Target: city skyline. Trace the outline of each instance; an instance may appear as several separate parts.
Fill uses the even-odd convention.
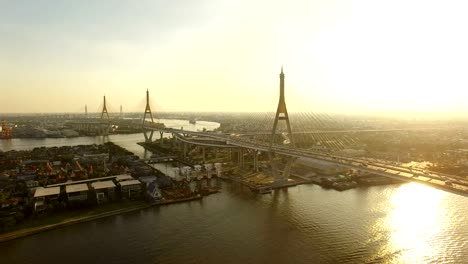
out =
[[[274,111],[278,93],[278,74],[283,64],[286,77],[286,99],[290,112],[303,111],[362,114],[377,113],[405,113],[463,115],[468,112],[463,103],[468,96],[464,89],[468,84],[466,74],[468,67],[467,37],[463,35],[463,27],[468,21],[464,14],[468,7],[461,2],[443,3],[418,1],[383,3],[364,1],[345,3],[338,1],[295,1],[288,3],[266,1],[254,2],[203,1],[198,3],[145,1],[136,6],[126,1],[77,2],[64,4],[58,1],[31,2],[27,1],[10,1],[1,3],[0,22],[2,98],[0,113],[31,112],[82,112],[86,103],[90,112],[98,111],[105,93],[117,113],[119,105],[124,105],[124,111],[141,111],[145,90],[149,89],[159,111]]]

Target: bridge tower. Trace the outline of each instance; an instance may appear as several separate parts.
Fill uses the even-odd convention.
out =
[[[285,76],[283,72],[283,67],[281,67],[280,80],[280,96],[278,106],[276,113],[272,131],[272,136],[270,142],[270,149],[273,145],[274,141],[277,130],[277,126],[279,121],[283,121],[284,120],[286,124],[288,132],[288,137],[290,141],[290,145],[294,146],[292,132],[291,128],[287,109],[285,101],[284,90],[284,78]]]
[[[149,135],[146,134],[145,127],[145,120],[146,122],[147,115],[149,115],[151,119],[151,123],[154,123],[154,121],[150,105],[149,100],[149,91],[147,88],[146,97],[146,105],[142,122],[142,127],[145,139],[145,142],[151,142],[152,140],[153,135],[154,131],[152,129]]]
[[[85,118],[88,118],[88,112],[87,105],[85,105]]]
[[[280,94],[279,101],[276,113],[274,122],[270,141],[270,145],[269,158],[273,173],[276,179],[276,182],[280,183],[288,180],[290,174],[290,170],[295,159],[293,158],[287,158],[283,173],[280,173],[275,163],[275,155],[272,150],[275,139],[277,134],[277,130],[279,121],[284,121],[286,124],[288,134],[287,139],[289,139],[289,145],[294,146],[293,136],[288,113],[285,100],[284,89],[284,80],[285,76],[283,72],[283,67],[281,67],[280,80]]]
[[[101,119],[103,119],[104,115],[105,113],[106,115],[108,120],[110,119],[109,116],[106,103],[106,97],[104,94],[103,101],[103,108],[101,114]]]
[[[101,124],[100,127],[101,132],[99,133],[102,135],[108,135],[109,133],[110,119],[107,108],[106,100],[106,96],[104,94],[103,101],[103,108],[101,114],[101,119],[104,119],[104,115],[106,115],[107,119],[107,121],[105,124]]]
[[[142,124],[144,128],[145,121],[148,114],[149,114],[150,118],[151,118],[151,122],[154,123],[154,121],[150,105],[149,100],[149,91],[147,88],[146,97],[146,105],[144,114],[143,119],[143,124]]]

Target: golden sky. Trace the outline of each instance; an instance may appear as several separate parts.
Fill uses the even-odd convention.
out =
[[[6,1],[0,1],[0,112],[80,112],[87,103],[89,111],[97,111],[105,93],[115,112],[121,104],[128,111],[143,110],[142,101],[148,88],[160,111],[274,111],[278,94],[279,72],[282,64],[286,75],[286,98],[289,111],[305,111],[351,113],[442,112],[449,114],[467,112],[468,86],[468,1],[363,0],[347,1],[274,1],[270,0],[244,1],[219,0],[181,1]]]

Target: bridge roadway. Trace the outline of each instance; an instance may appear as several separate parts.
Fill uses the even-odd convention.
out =
[[[351,133],[362,133],[383,132],[388,132],[409,131],[415,131],[436,130],[442,130],[442,128],[402,128],[400,129],[370,129],[358,130],[354,129],[350,130],[349,129],[345,130],[316,130],[300,132],[296,133],[297,134],[330,134]],[[236,133],[233,133],[237,136],[249,136],[270,135],[272,131],[262,131],[260,132]]]
[[[364,158],[353,158],[315,152],[308,150],[291,148],[283,146],[274,145],[270,148],[269,144],[249,141],[244,138],[230,136],[222,133],[189,131],[177,129],[166,128],[159,130],[168,133],[172,133],[177,139],[187,143],[215,147],[226,147],[231,146],[256,150],[265,152],[272,151],[275,153],[286,156],[298,158],[309,158],[317,160],[326,161],[343,167],[360,171],[379,175],[403,181],[418,182],[439,189],[459,195],[468,196],[468,180],[462,177],[440,173],[419,169],[415,169],[403,166],[386,161]],[[189,135],[203,137],[205,142],[186,138],[182,135]],[[213,139],[212,142],[207,143],[207,138]]]

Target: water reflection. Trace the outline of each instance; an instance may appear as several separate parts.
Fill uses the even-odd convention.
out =
[[[447,212],[444,201],[447,195],[447,193],[418,184],[413,183],[404,185],[397,189],[391,197],[389,205],[390,207],[388,216],[385,220],[385,224],[388,229],[388,253],[392,253],[398,252],[400,261],[404,263],[417,263],[425,259],[433,259],[445,252],[440,252],[441,248],[433,246],[436,239],[442,235],[443,222],[447,219]]]

